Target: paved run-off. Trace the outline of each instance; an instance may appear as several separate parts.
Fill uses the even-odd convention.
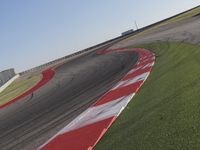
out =
[[[146,149],[151,150],[160,149],[165,150],[174,149],[178,150],[189,149],[200,149],[200,116],[200,103],[199,99],[200,95],[199,91],[200,89],[200,68],[199,70],[200,62],[200,46],[183,43],[179,43],[157,42],[157,43],[138,45],[135,47],[139,46],[148,49],[152,49],[155,53],[157,57],[156,62],[150,77],[149,77],[139,93],[134,98],[119,118],[119,119],[108,132],[99,144],[97,144],[96,150],[102,150],[100,149],[108,150],[112,149],[119,150],[130,150],[135,149],[142,150]]]

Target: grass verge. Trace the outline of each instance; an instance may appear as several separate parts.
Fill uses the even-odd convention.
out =
[[[0,94],[0,105],[2,105],[6,103],[23,93],[31,88],[36,84],[38,83],[38,82],[41,78],[41,76],[39,75],[33,75],[35,76],[30,76],[22,80],[17,80],[15,81],[10,85],[1,93]]]
[[[198,7],[188,12],[182,14],[167,21],[160,24],[159,26],[165,25],[179,21],[190,18],[200,13],[200,6],[198,6]]]
[[[198,6],[198,7],[190,11],[177,16],[168,20],[158,24],[138,33],[122,41],[122,42],[127,41],[128,41],[133,38],[135,38],[141,35],[143,35],[147,33],[155,31],[157,29],[166,25],[175,23],[179,21],[186,20],[184,19],[192,18],[194,16],[199,14],[200,12],[200,6]]]
[[[135,46],[137,47],[141,47],[152,50],[156,53],[157,57],[155,65],[152,72],[140,91],[136,95],[122,114],[103,138],[96,146],[96,150],[134,150],[132,149],[141,150],[177,150],[200,149],[200,99],[199,101],[200,94],[199,90],[200,90],[200,46],[184,43],[178,43],[159,42],[155,43]]]

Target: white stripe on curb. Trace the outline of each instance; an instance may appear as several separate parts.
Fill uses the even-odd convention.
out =
[[[139,54],[139,60],[132,70],[130,70],[124,77],[130,74],[129,78],[123,78],[110,90],[104,96],[97,101],[97,104],[90,107],[73,120],[72,122],[62,129],[54,136],[38,148],[38,150],[43,149],[52,149],[51,145],[53,142],[53,149],[55,149],[54,145],[56,142],[56,146],[64,146],[60,149],[65,149],[70,147],[75,147],[75,149],[93,149],[96,144],[105,133],[110,126],[113,122],[113,119],[111,120],[109,126],[107,123],[106,128],[103,124],[98,130],[100,129],[102,133],[96,132],[93,127],[90,134],[94,136],[95,142],[92,140],[88,142],[86,137],[85,145],[76,145],[79,143],[76,140],[83,138],[85,139],[85,135],[92,129],[89,125],[97,125],[101,122],[114,117],[114,121],[118,117],[133,97],[138,90],[135,90],[131,85],[140,81],[142,82],[136,85],[138,89],[141,87],[148,77],[155,62],[155,58],[154,54],[143,49],[135,49]],[[119,93],[121,92],[125,96],[121,96]],[[83,132],[83,137],[79,134]],[[70,137],[73,141],[71,144]],[[117,93],[110,91],[115,91],[116,89]],[[63,142],[65,139],[67,143]],[[130,95],[126,95],[127,92]],[[77,132],[79,136],[77,138]],[[89,126],[89,131],[88,129]],[[62,138],[62,143],[61,143]]]
[[[147,76],[149,75],[149,72],[145,72],[147,73],[144,73],[135,77],[124,81],[120,81],[112,90],[116,90],[118,88],[124,87],[137,82],[139,81],[143,81],[146,77]]]
[[[124,96],[115,100],[112,101],[99,106],[91,107],[82,113],[69,124],[61,130],[54,136],[49,140],[39,147],[38,150],[40,149],[55,138],[55,137],[59,135],[64,134],[73,130],[75,130],[88,125],[91,124],[107,119],[114,116],[119,116],[119,115],[127,105],[133,97],[136,94],[134,93],[127,96]]]

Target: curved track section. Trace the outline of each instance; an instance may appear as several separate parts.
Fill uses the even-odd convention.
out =
[[[50,81],[53,77],[55,73],[54,70],[50,69],[48,69],[42,72],[42,74],[43,77],[42,78],[36,85],[24,93],[18,96],[12,100],[0,106],[0,109],[4,109],[2,108],[7,107],[12,104],[16,102],[24,97],[25,97],[31,94],[43,86]]]
[[[79,58],[66,63],[56,68],[54,77],[47,83],[38,90],[33,93],[34,94],[27,95],[11,105],[0,110],[0,146],[2,150],[7,149],[29,149],[27,150],[35,149],[45,142],[82,112],[90,106],[101,96],[115,85],[131,68],[137,61],[137,53],[133,52],[114,52],[102,55],[95,52],[93,52]]]
[[[135,94],[143,84],[147,78],[151,71],[155,61],[155,57],[153,53],[147,50],[138,48],[139,49],[118,49],[107,51],[101,52],[106,54],[112,51],[136,51],[139,55],[139,59],[136,65],[134,65],[132,69],[111,89],[100,98],[94,105],[90,106],[87,110],[82,113],[69,124],[48,141],[39,148],[43,150],[57,150],[55,149],[64,150],[68,149],[77,150],[90,150],[94,148],[94,147],[101,138],[116,119],[122,111],[127,105]]]

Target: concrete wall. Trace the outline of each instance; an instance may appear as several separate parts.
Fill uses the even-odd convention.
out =
[[[16,75],[14,69],[12,69],[14,68],[10,69],[0,72],[0,87],[3,85],[12,78]]]

